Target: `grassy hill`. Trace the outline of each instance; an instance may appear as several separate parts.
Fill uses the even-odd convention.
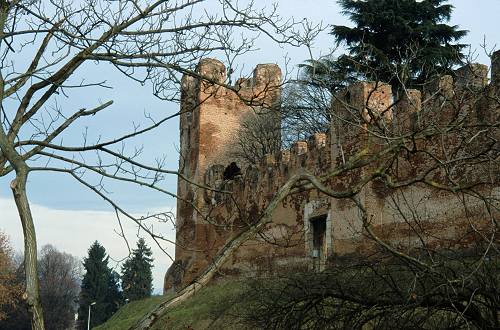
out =
[[[245,329],[245,327],[238,318],[238,309],[241,308],[241,304],[236,304],[244,287],[243,282],[232,280],[213,284],[201,290],[188,300],[174,307],[155,323],[152,329],[170,329],[175,330],[198,329]],[[105,323],[93,329],[100,330],[119,330],[128,329],[157,305],[171,297],[157,296],[129,303],[124,306]]]

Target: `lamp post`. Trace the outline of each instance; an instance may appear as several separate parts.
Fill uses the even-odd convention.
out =
[[[88,307],[88,315],[87,330],[90,330],[90,326],[91,312],[91,306],[92,306],[96,304],[95,300],[94,302],[90,303]]]

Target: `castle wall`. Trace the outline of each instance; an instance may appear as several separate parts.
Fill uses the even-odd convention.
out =
[[[500,50],[498,50],[492,54],[491,75],[491,84],[494,86],[500,86]]]
[[[183,282],[192,280],[209,262],[211,258],[232,234],[231,230],[220,230],[210,222],[209,216],[211,201],[205,201],[206,171],[213,164],[220,164],[220,175],[233,160],[229,151],[244,118],[260,109],[272,107],[279,97],[281,73],[276,65],[270,64],[257,66],[252,78],[239,80],[231,89],[224,87],[227,82],[226,70],[224,64],[214,59],[202,59],[196,69],[196,76],[185,75],[182,80],[180,126],[180,150],[178,192],[176,227],[176,253],[175,274],[168,276],[172,279],[167,286],[178,287],[181,278]]]
[[[363,224],[361,211],[350,198],[332,198],[315,189],[298,190],[284,199],[273,212],[272,220],[258,236],[244,243],[220,269],[220,275],[264,274],[284,271],[312,269],[321,270],[334,264],[337,257],[355,256],[371,254],[381,249],[367,233],[365,226],[369,225],[375,235],[395,248],[410,252],[425,244],[433,248],[464,248],[484,230],[488,231],[488,215],[480,198],[458,194],[438,187],[447,180],[463,185],[483,181],[487,172],[488,184],[478,184],[478,191],[487,196],[499,196],[500,166],[492,166],[491,161],[465,163],[444,170],[442,164],[451,155],[458,157],[476,153],[480,157],[491,139],[480,134],[480,129],[465,131],[448,129],[457,124],[480,128],[480,123],[499,121],[500,105],[495,101],[499,94],[500,53],[496,52],[492,65],[492,82],[488,84],[487,67],[476,64],[469,65],[456,71],[454,76],[442,76],[429,83],[423,91],[407,90],[396,101],[388,84],[361,82],[349,87],[332,100],[333,117],[330,132],[313,136],[307,141],[297,141],[291,149],[265,156],[259,164],[251,164],[242,169],[242,174],[224,181],[223,171],[233,161],[228,151],[245,115],[262,107],[272,107],[279,97],[280,69],[273,65],[258,65],[252,79],[239,79],[233,90],[220,86],[226,79],[224,66],[220,62],[208,59],[201,62],[196,72],[211,79],[203,81],[195,77],[184,77],[181,113],[181,150],[180,171],[190,182],[180,179],[178,187],[177,234],[176,260],[166,277],[165,290],[178,288],[192,281],[208,264],[226,242],[257,220],[281,186],[296,174],[309,173],[323,178],[327,188],[339,193],[358,186],[360,190],[356,197],[366,210],[367,222]],[[421,178],[421,182],[393,187],[376,177],[363,181],[367,176],[378,173],[382,167],[400,182]],[[421,135],[396,156],[379,152],[401,137],[410,142],[416,131]],[[442,132],[425,138],[426,129]],[[354,164],[363,163],[366,158],[366,164],[342,170]]]

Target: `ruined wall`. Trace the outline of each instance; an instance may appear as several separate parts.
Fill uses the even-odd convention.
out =
[[[457,70],[453,76],[443,76],[431,82],[422,90],[406,90],[397,101],[392,94],[391,86],[382,83],[362,82],[354,84],[335,97],[332,103],[333,117],[330,132],[313,136],[307,141],[297,141],[291,149],[268,155],[258,164],[250,164],[236,177],[224,181],[223,173],[232,160],[227,152],[245,114],[262,106],[269,107],[279,99],[280,70],[274,65],[259,65],[251,79],[240,79],[231,90],[220,86],[226,79],[224,66],[216,60],[207,59],[200,62],[197,72],[211,80],[203,81],[196,77],[183,77],[180,173],[190,180],[179,179],[178,189],[176,261],[166,276],[165,291],[177,288],[190,282],[208,265],[213,257],[226,242],[259,218],[280,187],[296,174],[307,172],[323,178],[327,188],[339,192],[362,184],[357,196],[365,209],[374,233],[394,246],[408,251],[422,243],[444,248],[459,248],[453,237],[464,237],[461,244],[467,244],[475,234],[468,232],[471,222],[482,224],[486,216],[477,198],[469,197],[458,198],[453,192],[437,189],[431,184],[451,179],[463,184],[481,181],[485,172],[492,183],[483,193],[499,197],[500,167],[491,166],[491,162],[467,163],[454,167],[451,173],[436,164],[452,154],[456,156],[481,151],[489,140],[476,131],[461,133],[460,129],[448,130],[458,124],[467,127],[480,127],[480,123],[499,121],[500,106],[497,98],[500,88],[500,51],[492,59],[491,84],[487,80],[488,68],[476,63]],[[273,213],[272,221],[258,237],[245,243],[220,270],[221,275],[272,273],[294,269],[322,269],[335,261],[335,257],[363,254],[378,248],[367,236],[357,206],[348,198],[333,199],[313,188],[306,191],[296,191],[282,202]],[[376,172],[382,166],[400,182],[421,177],[425,179],[420,183],[393,188],[375,177],[363,184],[363,178]],[[405,146],[397,156],[390,159],[379,152],[402,136],[408,142],[416,132],[415,146]],[[343,168],[361,159],[371,160],[365,165],[342,172]],[[442,134],[425,137],[426,129],[442,130]],[[325,234],[319,239],[315,235],[319,231]],[[341,172],[330,179],[325,175]]]
[[[487,208],[478,197],[462,196],[444,188],[443,182],[454,182],[456,186],[477,186],[477,191],[485,196],[500,196],[499,181],[498,146],[492,148],[488,144],[500,137],[498,129],[488,131],[489,137],[483,136],[480,128],[483,123],[494,124],[500,117],[499,91],[494,80],[488,85],[488,67],[480,64],[471,64],[457,70],[454,75],[441,77],[428,84],[424,90],[406,90],[400,98],[393,97],[388,86],[377,87],[375,83],[360,83],[350,87],[332,105],[340,115],[332,121],[332,136],[341,135],[337,121],[344,123],[346,116],[341,113],[354,108],[359,114],[359,125],[349,125],[348,138],[338,139],[332,146],[333,166],[341,166],[353,158],[362,156],[367,158],[403,137],[406,143],[398,157],[380,155],[366,166],[339,178],[335,183],[339,190],[359,184],[359,178],[366,177],[384,167],[384,174],[390,174],[392,180],[400,182],[398,188],[390,187],[381,179],[372,180],[364,186],[358,195],[360,201],[366,209],[369,223],[376,235],[396,248],[409,251],[423,244],[431,248],[465,248],[488,221]],[[377,248],[372,239],[368,238],[357,208],[351,201],[332,199],[331,215],[333,232],[333,251],[335,255],[358,255]],[[364,116],[367,112],[381,113],[378,124],[376,115],[369,119]],[[359,95],[373,94],[374,100],[358,100]],[[447,161],[459,159],[453,166],[444,165]],[[344,104],[345,94],[349,95],[348,106]],[[404,186],[405,181],[412,183]],[[477,227],[471,230],[473,223]],[[492,77],[497,73],[493,70]]]
[[[231,234],[231,231],[219,230],[209,222],[207,203],[204,198],[205,174],[208,168],[214,164],[220,164],[224,168],[232,162],[227,146],[231,145],[244,117],[263,107],[271,107],[279,99],[281,74],[279,67],[273,64],[258,65],[254,71],[253,77],[238,80],[235,86],[226,89],[227,78],[225,64],[213,59],[202,59],[197,67],[195,75],[185,75],[182,80],[180,127],[180,152],[179,169],[177,213],[176,222],[176,262],[169,274],[170,281],[168,287],[178,286],[180,281],[190,281],[206,266],[210,259]]]

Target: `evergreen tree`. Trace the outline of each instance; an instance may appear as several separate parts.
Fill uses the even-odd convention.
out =
[[[124,297],[131,301],[141,299],[150,296],[152,291],[152,263],[153,261],[151,249],[147,246],[143,238],[140,238],[137,243],[137,248],[133,250],[132,256],[122,265],[122,285]]]
[[[345,43],[349,51],[348,55],[342,56],[339,60],[349,71],[360,74],[369,79],[388,82],[397,87],[403,84],[417,85],[422,83],[435,74],[448,72],[452,66],[461,62],[464,56],[461,52],[466,45],[454,43],[466,35],[467,31],[459,30],[457,26],[451,26],[443,23],[449,21],[453,6],[449,4],[445,4],[446,0],[365,0],[361,1],[353,0],[338,0],[344,12],[354,23],[355,27],[334,26],[332,32],[338,43]]]
[[[95,303],[91,308],[91,326],[96,326],[104,322],[116,312],[123,300],[118,284],[118,275],[108,267],[108,258],[104,247],[95,241],[88,250],[88,257],[84,259],[83,265],[86,272],[82,280],[79,304],[78,316],[81,328],[86,328],[89,304]]]

